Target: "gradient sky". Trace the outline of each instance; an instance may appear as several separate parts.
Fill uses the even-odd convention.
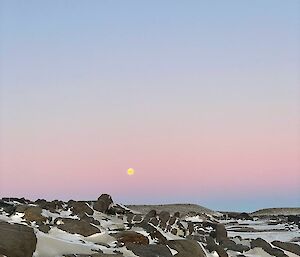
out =
[[[102,193],[110,193],[115,201],[123,203],[166,203],[189,202],[220,210],[253,210],[264,207],[283,206],[300,206],[300,0],[202,1],[10,1],[0,0],[0,197],[9,196],[54,199],[95,199]],[[136,171],[135,176],[127,176],[126,169],[132,166]]]

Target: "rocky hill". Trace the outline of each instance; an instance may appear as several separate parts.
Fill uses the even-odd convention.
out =
[[[218,212],[212,210],[199,205],[193,204],[164,204],[160,205],[127,205],[125,206],[132,210],[143,214],[147,214],[150,211],[154,209],[160,212],[161,211],[166,211],[171,213],[180,212],[181,215],[184,216],[191,212],[200,213],[204,213],[209,214],[215,216],[221,216],[222,214]]]
[[[252,216],[272,215],[300,215],[300,208],[264,208],[266,209],[261,209],[251,213]]]

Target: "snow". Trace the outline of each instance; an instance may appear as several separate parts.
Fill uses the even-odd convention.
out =
[[[186,221],[197,222],[203,222],[203,220],[198,214],[197,216],[187,217],[185,219]]]

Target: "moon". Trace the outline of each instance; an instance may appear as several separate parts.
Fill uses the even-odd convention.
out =
[[[135,171],[133,168],[129,168],[127,171],[127,174],[130,176],[134,175]]]

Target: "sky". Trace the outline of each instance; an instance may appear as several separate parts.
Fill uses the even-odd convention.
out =
[[[194,203],[218,210],[252,211],[268,207],[300,207],[300,0],[206,1],[107,1],[59,0],[31,1],[0,0],[0,197],[11,196],[34,199],[93,200],[103,193],[110,193],[116,202],[127,204]],[[134,176],[128,176],[126,172],[129,167],[135,170]]]

